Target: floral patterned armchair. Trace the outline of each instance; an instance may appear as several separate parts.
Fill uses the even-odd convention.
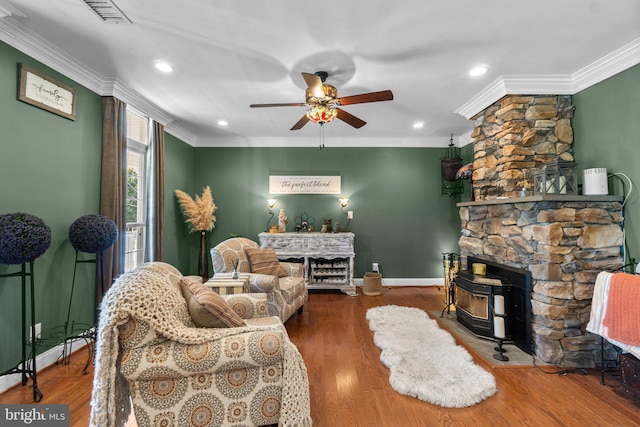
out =
[[[290,340],[280,319],[268,316],[265,294],[241,294],[222,296],[237,315],[244,319],[244,326],[221,328],[196,328],[190,314],[190,307],[183,294],[186,279],[171,265],[155,262],[145,264],[120,276],[106,294],[102,304],[96,347],[96,361],[90,425],[111,426],[122,425],[130,410],[131,401],[138,425],[176,425],[257,426],[276,423],[304,427],[311,425],[307,374],[301,356]]]
[[[249,273],[250,285],[250,292],[267,293],[269,316],[279,316],[284,323],[296,310],[300,313],[308,298],[308,292],[303,275],[303,267],[302,263],[278,262],[283,272],[280,276],[268,274],[260,274],[252,270],[252,264],[246,250],[258,250],[259,245],[250,239],[237,237],[229,239],[220,243],[210,250],[213,265],[214,275],[220,273],[231,273],[236,266],[239,273]]]

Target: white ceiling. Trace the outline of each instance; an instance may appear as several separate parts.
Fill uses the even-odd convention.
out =
[[[132,24],[105,24],[80,0],[0,0],[0,39],[101,94],[115,95],[167,125],[169,131],[194,146],[274,146],[317,145],[320,126],[311,122],[298,132],[289,130],[305,112],[303,107],[249,109],[251,103],[304,102],[305,84],[300,72],[329,71],[328,83],[337,87],[340,96],[390,89],[396,98],[392,101],[342,107],[368,123],[357,130],[338,120],[324,126],[325,146],[446,146],[451,133],[460,145],[474,126],[468,118],[506,93],[571,94],[640,62],[640,0],[545,0],[525,1],[503,0],[396,1],[360,0],[318,3],[295,0],[250,1],[233,0],[113,0]],[[467,72],[480,62],[490,65],[487,75],[471,78]],[[175,70],[170,74],[159,73],[153,66],[156,60],[168,61]],[[425,122],[421,130],[411,127],[417,121]],[[221,118],[229,123],[225,128],[216,124]]]

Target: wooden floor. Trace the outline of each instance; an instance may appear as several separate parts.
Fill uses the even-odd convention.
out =
[[[436,287],[406,287],[386,289],[384,295],[375,297],[350,297],[340,293],[326,292],[313,292],[301,315],[295,315],[286,323],[291,339],[299,348],[309,372],[312,416],[316,427],[357,426],[493,426],[640,426],[640,406],[620,395],[615,379],[608,378],[606,387],[599,384],[599,371],[589,371],[587,375],[546,373],[535,367],[493,368],[472,352],[476,362],[496,376],[498,393],[486,400],[469,408],[447,409],[399,394],[388,385],[388,371],[379,360],[380,351],[374,344],[365,316],[366,310],[371,307],[390,304],[417,307],[427,311],[443,308],[443,290]],[[73,355],[71,365],[50,367],[38,375],[38,382],[44,397],[41,403],[70,403],[71,427],[88,426],[92,372],[84,377],[81,372],[87,355],[85,351]],[[33,403],[30,387],[18,386],[0,395],[0,403]],[[548,371],[555,372],[555,367],[544,367]]]

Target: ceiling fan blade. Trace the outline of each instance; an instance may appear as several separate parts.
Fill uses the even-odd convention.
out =
[[[289,130],[298,130],[302,128],[306,123],[310,121],[310,120],[305,113],[305,115]]]
[[[393,100],[393,94],[389,89],[384,91],[374,92],[342,97],[335,100],[340,105],[348,105],[366,103],[373,102],[386,101]]]
[[[351,114],[339,108],[336,108],[338,112],[337,114],[337,118],[356,128],[360,128],[366,124],[366,122]]]
[[[324,91],[322,79],[318,75],[302,72],[302,75],[308,87],[312,95],[318,98],[324,97]]]
[[[272,107],[276,107],[295,106],[307,106],[307,104],[303,103],[272,103],[270,104],[250,104],[250,108]]]

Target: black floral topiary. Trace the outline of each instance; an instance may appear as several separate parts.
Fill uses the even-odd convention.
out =
[[[20,264],[31,262],[44,253],[49,247],[51,243],[51,230],[42,219],[26,213],[9,213],[11,214],[0,215],[0,264]]]
[[[118,229],[113,220],[106,216],[95,214],[81,216],[70,225],[68,236],[71,243],[76,250],[89,253],[100,253],[112,246],[118,237]]]

